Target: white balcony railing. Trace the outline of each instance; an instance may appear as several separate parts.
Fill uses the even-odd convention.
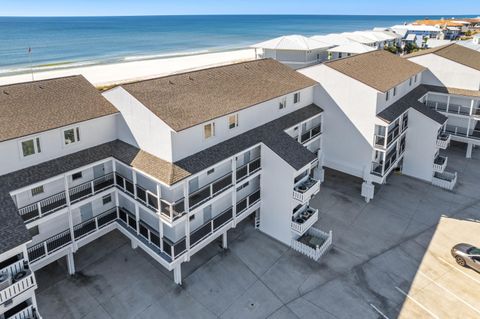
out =
[[[34,319],[39,318],[36,309],[32,306],[34,305],[30,305],[25,308],[21,310],[13,315],[8,317],[5,318],[7,319]]]
[[[451,139],[451,134],[445,133],[441,134],[437,137],[437,147],[442,149],[446,149],[450,143]]]
[[[9,276],[13,276],[24,269],[24,260],[22,259],[23,260],[19,260],[12,264],[0,270],[0,274],[8,274]]]
[[[296,233],[300,235],[303,235],[318,219],[318,211],[319,210],[308,207],[308,208],[301,212],[295,214],[292,219],[291,225],[291,229]]]
[[[433,164],[433,168],[434,172],[441,173],[443,173],[446,168],[448,161],[448,157],[438,155],[435,159]]]
[[[452,190],[456,184],[457,180],[457,173],[447,172],[444,172],[440,173],[435,173],[432,180],[432,185],[437,186],[445,189]]]
[[[304,255],[317,261],[324,255],[326,254],[331,247],[333,239],[332,234],[332,230],[327,233],[313,227],[311,227],[306,234],[302,236],[298,239],[292,239],[291,245],[292,249],[299,252]]]
[[[8,301],[36,285],[35,279],[32,272],[29,270],[24,270],[27,272],[25,277],[17,280],[13,279],[13,283],[6,288],[0,291],[0,304],[4,303]]]
[[[319,192],[320,188],[320,183],[319,181],[312,178],[308,178],[308,179],[301,183],[297,185],[294,189],[293,194],[293,198],[303,204],[307,202],[311,197]]]

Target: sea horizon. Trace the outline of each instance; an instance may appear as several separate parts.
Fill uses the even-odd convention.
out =
[[[359,15],[313,14],[212,14],[210,15],[144,15],[122,16],[63,16],[41,17],[26,16],[16,17],[0,17],[0,74],[4,75],[25,72],[31,69],[58,68],[124,62],[138,60],[226,51],[245,48],[255,43],[279,36],[290,34],[301,34],[307,36],[371,29],[375,27],[389,27],[393,25],[406,23],[425,18],[437,19],[451,16],[429,15]],[[454,16],[457,18],[478,16],[475,14]]]

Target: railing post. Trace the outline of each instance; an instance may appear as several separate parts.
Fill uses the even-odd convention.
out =
[[[95,228],[97,231],[99,227],[98,224],[98,217],[95,217],[94,221],[95,219]]]
[[[37,204],[38,213],[40,218],[42,217],[42,214],[41,205],[39,201]]]
[[[132,179],[134,191],[134,198],[137,199],[137,178],[136,171],[132,170]]]
[[[45,240],[43,243],[44,246],[45,256],[48,256],[48,252],[47,243]]]
[[[472,116],[473,114],[473,109],[475,100],[473,99],[472,99],[470,107],[470,110],[469,115]]]
[[[90,184],[91,188],[91,194],[94,195],[95,194],[94,187],[94,181],[93,180],[90,182],[91,186]]]
[[[446,111],[448,114],[449,110],[450,100],[450,96],[451,95],[447,96],[447,100]]]

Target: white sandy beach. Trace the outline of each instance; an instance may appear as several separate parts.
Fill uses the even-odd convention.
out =
[[[254,49],[243,49],[232,51],[209,53],[185,56],[134,61],[109,64],[84,66],[84,67],[61,68],[56,70],[40,71],[33,72],[34,80],[38,80],[82,74],[86,78],[93,84],[97,86],[106,86],[134,80],[138,80],[198,69],[254,59],[255,55]],[[31,72],[5,76],[0,76],[0,85],[10,84],[14,83],[27,82],[32,80]]]

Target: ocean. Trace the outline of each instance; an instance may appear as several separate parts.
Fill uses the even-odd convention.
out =
[[[0,73],[17,72],[30,66],[41,67],[59,67],[73,65],[105,63],[169,56],[238,49],[265,40],[282,35],[293,34],[311,35],[370,29],[374,27],[386,27],[425,18],[424,16],[350,16],[328,15],[216,15],[212,16],[142,16],[120,17],[0,17]],[[435,16],[429,18],[441,18]]]

